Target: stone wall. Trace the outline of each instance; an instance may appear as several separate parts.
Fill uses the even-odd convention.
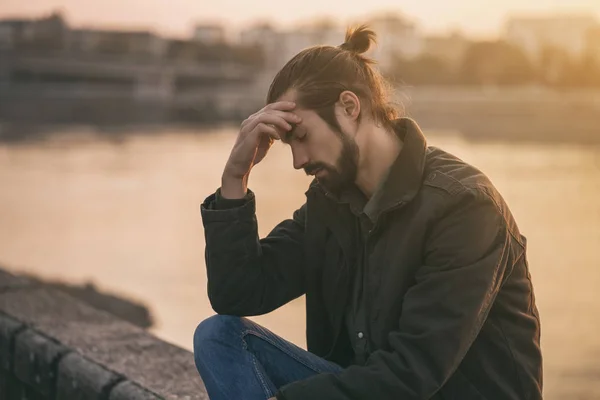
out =
[[[0,400],[107,400],[208,399],[204,386],[196,371],[192,354],[188,351],[160,340],[142,329],[82,303],[66,294],[0,270]]]

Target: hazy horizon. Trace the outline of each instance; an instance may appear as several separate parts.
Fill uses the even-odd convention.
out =
[[[327,2],[312,0],[285,3],[285,11],[280,0],[264,0],[252,2],[225,0],[207,5],[187,0],[137,0],[92,2],[88,0],[32,0],[28,2],[5,0],[0,5],[0,18],[15,17],[34,17],[60,10],[72,26],[84,26],[151,30],[161,34],[176,36],[189,36],[195,23],[208,22],[222,23],[231,30],[237,30],[258,21],[269,21],[280,28],[322,18],[332,18],[343,24],[358,20],[363,16],[389,12],[400,12],[416,22],[421,30],[430,33],[440,33],[459,30],[469,35],[482,36],[496,36],[501,32],[508,17],[513,15],[590,14],[600,19],[600,0],[537,0],[527,3],[517,0],[488,0],[484,6],[478,0],[458,0],[451,3],[438,0],[422,0],[418,2],[403,0],[372,0],[368,2],[349,2],[345,0],[331,0]]]

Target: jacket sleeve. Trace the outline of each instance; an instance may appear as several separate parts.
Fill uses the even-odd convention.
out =
[[[257,221],[255,213],[255,198],[252,192],[248,190],[248,194],[239,207],[215,207],[216,193],[208,197],[202,205],[201,210],[206,242],[205,255],[208,283],[208,295],[213,309],[220,314],[243,316],[261,315],[269,312],[304,294],[304,227],[305,205],[295,212],[292,219],[285,220],[275,227],[265,239],[259,239]]]
[[[510,235],[502,216],[492,200],[483,193],[471,194],[444,208],[444,217],[439,218],[432,226],[424,247],[424,264],[416,272],[414,286],[409,289],[404,298],[398,329],[388,335],[390,351],[379,350],[372,353],[364,366],[351,366],[339,374],[322,374],[283,387],[278,394],[278,399],[295,400],[313,399],[318,400],[399,399],[406,400],[431,398],[440,389],[456,370],[481,329],[499,290],[508,263],[507,258]]]

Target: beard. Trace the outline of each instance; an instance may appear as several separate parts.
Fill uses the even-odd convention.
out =
[[[313,163],[304,168],[306,173],[309,175],[320,169],[327,171],[323,176],[317,178],[318,182],[328,191],[333,194],[338,195],[345,189],[354,183],[356,179],[358,170],[359,148],[355,141],[351,138],[340,132],[340,139],[342,143],[342,149],[340,155],[336,161],[335,165],[318,162]]]

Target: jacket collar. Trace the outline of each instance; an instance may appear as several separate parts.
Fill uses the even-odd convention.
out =
[[[403,147],[390,169],[386,177],[374,195],[368,202],[368,207],[365,207],[364,212],[374,224],[382,213],[397,206],[410,202],[415,196],[420,188],[424,171],[427,143],[422,131],[414,120],[407,118],[400,118],[394,122],[395,131],[403,141]],[[340,204],[348,203],[354,213],[364,211],[357,209],[357,196],[355,187],[347,189],[339,197],[327,192],[315,179],[308,190],[319,189],[330,199]]]

